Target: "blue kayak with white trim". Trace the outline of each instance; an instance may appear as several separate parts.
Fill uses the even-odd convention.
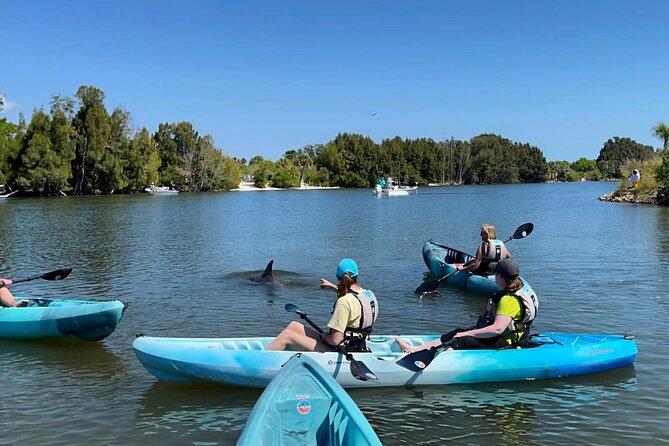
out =
[[[500,290],[499,286],[495,283],[495,274],[485,276],[477,275],[463,271],[453,272],[457,270],[455,264],[464,264],[474,259],[474,256],[438,243],[431,240],[424,244],[422,251],[423,259],[431,274],[435,278],[440,278],[452,273],[452,274],[441,282],[441,283],[451,287],[482,295],[490,295]],[[522,280],[526,287],[526,291],[533,293],[527,281]]]
[[[321,366],[308,356],[292,353],[292,357],[281,368],[266,388],[256,403],[238,441],[237,446],[323,445],[334,446],[340,445],[373,446],[382,445],[370,424],[355,403],[346,392]]]
[[[16,301],[27,300],[29,305],[25,307],[0,307],[0,339],[35,339],[57,337],[67,337],[90,341],[98,341],[104,339],[112,333],[122,318],[126,305],[118,300],[99,302],[79,300],[43,299],[38,298],[30,299],[17,298]]]
[[[438,353],[429,366],[419,372],[413,372],[395,363],[405,355],[394,340],[395,336],[372,335],[367,345],[371,352],[353,353],[354,360],[363,362],[378,378],[379,382],[358,380],[350,372],[350,362],[337,351],[301,353],[315,361],[343,387],[430,385],[545,379],[601,372],[631,365],[635,361],[638,346],[631,337],[620,335],[595,334],[546,333],[531,338],[532,347],[495,350],[451,350]],[[149,372],[161,380],[172,381],[211,381],[234,386],[265,388],[281,368],[295,353],[290,351],[265,351],[266,347],[274,337],[250,338],[184,338],[150,337],[141,335],[134,340],[133,348],[138,359]],[[426,335],[402,335],[402,339],[413,345],[419,345],[438,339],[438,334]]]

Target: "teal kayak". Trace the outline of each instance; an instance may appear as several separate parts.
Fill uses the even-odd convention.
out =
[[[329,446],[346,445],[365,446],[382,445],[370,424],[355,403],[334,378],[312,359],[304,355],[295,353],[282,367],[266,388],[256,403],[238,441],[236,446],[325,445]]]
[[[496,283],[494,274],[486,276],[476,275],[470,272],[456,271],[456,264],[464,264],[475,258],[471,255],[438,243],[431,240],[424,244],[422,251],[423,259],[431,274],[435,279],[443,277],[450,274],[442,283],[448,286],[477,294],[488,295],[495,293],[500,289]],[[524,283],[531,292],[527,281],[523,280]]]
[[[100,302],[77,300],[43,299],[25,299],[17,298],[17,300],[29,300],[28,307],[0,307],[0,339],[35,339],[57,337],[67,337],[90,341],[98,341],[104,339],[112,333],[121,319],[126,306],[123,302],[116,300]]]
[[[531,338],[531,347],[496,350],[454,350],[441,352],[424,371],[414,373],[396,363],[405,356],[395,341],[395,335],[372,335],[367,343],[370,352],[354,353],[355,360],[363,362],[378,378],[379,382],[358,380],[351,374],[349,361],[337,351],[301,353],[315,361],[343,387],[425,385],[459,384],[480,382],[546,379],[602,372],[632,365],[637,355],[637,345],[630,336],[606,334],[544,333]],[[161,380],[172,381],[212,381],[234,386],[253,387],[266,387],[295,351],[269,351],[264,348],[275,338],[184,338],[150,337],[141,335],[134,340],[133,348],[138,359],[149,372]],[[419,345],[439,339],[439,334],[402,335],[405,341],[413,345]]]

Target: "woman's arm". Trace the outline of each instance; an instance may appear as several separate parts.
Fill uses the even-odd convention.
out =
[[[454,338],[465,336],[471,336],[479,338],[489,338],[496,337],[502,335],[511,322],[512,318],[506,315],[497,315],[493,324],[488,326],[477,329],[461,332],[455,334]]]
[[[331,328],[329,333],[323,333],[319,336],[321,341],[332,346],[337,346],[343,341],[344,337],[344,333],[338,331]]]
[[[478,249],[477,250],[475,258],[469,262],[468,262],[463,265],[461,265],[459,269],[462,271],[472,271],[478,268],[481,263],[483,255],[482,249],[483,251],[482,245],[479,245]]]
[[[323,278],[321,278],[320,281],[321,281],[320,285],[321,289],[329,288],[335,290],[337,290],[337,286],[328,280]]]

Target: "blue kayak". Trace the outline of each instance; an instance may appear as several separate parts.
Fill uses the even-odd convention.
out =
[[[428,268],[431,274],[435,278],[440,278],[449,274],[454,273],[441,282],[448,286],[474,293],[485,295],[490,295],[500,290],[496,283],[494,274],[486,276],[477,275],[467,272],[460,271],[453,273],[456,270],[455,264],[464,264],[474,259],[474,256],[438,243],[431,240],[424,244],[422,251],[424,261]],[[531,291],[527,281],[523,280],[527,288]]]
[[[370,352],[355,353],[353,358],[364,363],[378,378],[379,382],[358,380],[351,374],[349,362],[338,352],[306,352],[302,354],[314,360],[343,387],[459,384],[465,383],[546,379],[608,371],[633,364],[637,355],[637,345],[631,337],[620,335],[564,333],[545,333],[531,338],[531,347],[496,350],[454,350],[442,352],[435,357],[430,366],[417,373],[410,371],[395,363],[405,356],[391,335],[372,335],[367,343]],[[172,381],[212,381],[234,386],[266,387],[295,352],[287,351],[268,351],[264,348],[275,338],[177,338],[140,336],[133,341],[133,348],[138,359],[149,372],[161,380]],[[419,345],[439,339],[439,334],[402,335],[405,341],[413,345]]]
[[[17,298],[17,300],[29,300],[28,307],[0,307],[0,338],[7,339],[35,339],[55,337],[67,337],[90,341],[96,341],[104,339],[112,333],[121,319],[126,307],[124,303],[118,300],[98,302],[78,300],[40,299],[23,299]]]
[[[335,379],[312,359],[304,355],[292,353],[292,357],[283,366],[266,388],[256,403],[237,443],[238,446],[323,445],[333,446],[342,445],[369,446],[382,444],[370,424],[355,403]]]

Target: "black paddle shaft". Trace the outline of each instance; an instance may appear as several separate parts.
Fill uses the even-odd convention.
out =
[[[60,269],[39,275],[31,276],[23,279],[13,280],[13,284],[21,283],[31,281],[36,279],[53,280],[61,280],[66,278],[72,272],[72,268],[68,268],[64,269]]]

